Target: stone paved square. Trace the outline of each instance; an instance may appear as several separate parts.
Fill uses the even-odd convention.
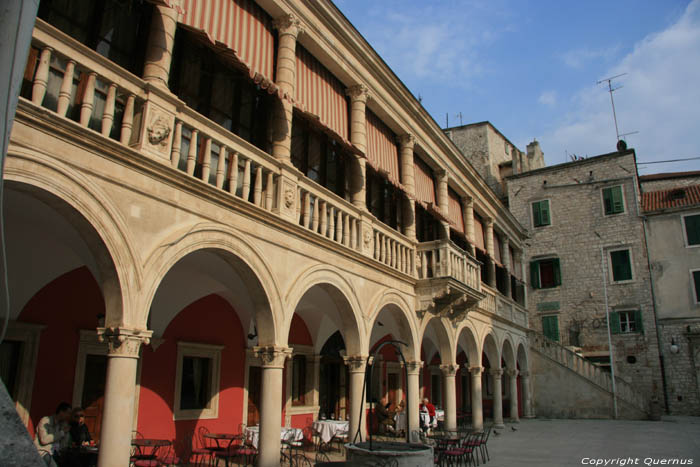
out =
[[[638,459],[637,464],[629,463],[625,465],[662,465],[659,459],[693,459],[692,465],[700,464],[700,417],[665,417],[661,422],[610,420],[551,420],[545,419],[523,420],[519,424],[506,426],[499,436],[492,436],[488,443],[492,460],[486,464],[490,467],[532,466],[575,466],[596,464],[582,464],[583,458],[600,459]],[[621,461],[607,465],[623,465]],[[653,459],[645,464],[646,457]],[[511,431],[513,425],[517,431]]]

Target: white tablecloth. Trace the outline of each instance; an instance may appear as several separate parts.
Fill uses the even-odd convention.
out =
[[[288,441],[299,441],[303,439],[303,430],[296,428],[290,428],[282,427],[280,430],[280,439]],[[252,426],[246,428],[245,433],[247,442],[251,444],[256,448],[258,448],[259,438],[259,426]]]
[[[439,421],[444,421],[444,410],[440,409],[436,409],[436,419]]]
[[[407,430],[406,429],[407,424],[406,421],[406,413],[407,412],[404,411],[397,413],[395,417],[395,427],[397,431]]]
[[[313,422],[312,428],[317,432],[324,443],[328,443],[336,434],[341,435],[347,434],[349,427],[349,421],[323,420],[317,420]]]

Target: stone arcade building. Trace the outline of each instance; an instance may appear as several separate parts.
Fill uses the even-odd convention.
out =
[[[260,424],[259,464],[266,467],[279,464],[280,426],[306,427],[321,414],[349,419],[351,433],[366,429],[360,407],[366,356],[381,342],[393,338],[404,341],[409,375],[405,382],[394,352],[384,352],[379,362],[382,376],[372,396],[388,395],[394,404],[404,396],[410,408],[409,430],[418,429],[418,399],[425,394],[445,409],[445,426],[455,428],[459,411],[468,414],[475,428],[488,416],[496,423],[533,414],[523,272],[523,229],[411,94],[330,1],[299,2],[288,0],[133,1],[128,9],[116,0],[41,1],[10,143],[5,172],[12,322],[3,350],[8,374],[3,377],[29,430],[62,399],[85,407],[91,429],[100,439],[99,466],[128,466],[132,429],[147,437],[186,441],[199,426],[214,432],[234,432],[246,425]]]

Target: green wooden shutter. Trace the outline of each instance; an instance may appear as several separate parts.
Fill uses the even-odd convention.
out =
[[[700,215],[685,216],[684,218],[687,240],[689,246],[694,245],[700,245]]]
[[[613,213],[620,213],[624,211],[624,207],[622,191],[622,186],[611,187],[612,203],[612,207]]]
[[[634,317],[637,328],[636,327],[637,331],[643,333],[644,331],[642,316],[641,310],[635,310],[634,313]]]
[[[554,282],[555,286],[557,286],[561,285],[561,279],[560,262],[559,258],[556,258],[552,259],[554,275]]]
[[[610,325],[610,329],[612,334],[618,334],[621,332],[620,327],[620,322],[619,313],[617,312],[611,312],[609,313]]]
[[[554,341],[559,341],[558,316],[554,315],[552,316],[546,316],[542,317],[542,321],[543,333],[546,337]]]
[[[539,289],[540,287],[539,261],[531,261],[530,266],[531,286],[535,289]]]
[[[696,302],[700,302],[700,271],[693,271],[692,275],[695,287],[695,296]]]
[[[538,202],[534,202],[536,203],[532,203],[533,223],[534,226],[537,227],[542,225],[542,220],[541,216],[540,203]]]
[[[617,251],[610,252],[611,261],[612,265],[613,281],[623,281],[632,279],[631,263],[629,250],[621,250]]]
[[[604,208],[605,214],[606,215],[612,214],[613,213],[611,189],[609,188],[605,188],[602,193],[603,193]]]
[[[539,203],[540,215],[540,225],[550,225],[550,217],[549,202],[548,200],[544,200]]]

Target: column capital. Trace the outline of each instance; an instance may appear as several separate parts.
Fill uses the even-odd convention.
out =
[[[519,373],[522,378],[528,378],[530,376],[530,372],[528,371],[520,371]]]
[[[285,360],[291,357],[292,353],[292,349],[287,347],[265,346],[254,346],[253,351],[255,356],[260,358],[263,368],[284,368]]]
[[[424,362],[420,361],[408,361],[404,363],[406,364],[407,374],[412,375],[417,375],[421,372],[420,371],[424,364]]]
[[[108,346],[108,356],[114,357],[138,358],[140,346],[149,344],[152,335],[152,331],[148,330],[128,329],[124,328],[102,327],[97,329],[98,338],[99,342],[107,342]]]
[[[485,225],[489,228],[493,228],[494,222],[493,218],[489,217],[485,217],[483,218]]]
[[[471,372],[472,377],[479,377],[484,369],[484,367],[480,366],[476,366],[474,367],[470,367],[469,370],[470,374]]]
[[[495,377],[499,378],[503,375],[504,371],[502,368],[493,368],[489,369],[489,374]]]
[[[352,101],[361,101],[362,103],[366,103],[369,96],[369,92],[367,87],[363,84],[358,84],[350,86],[346,90],[346,95],[350,97]]]
[[[296,38],[298,34],[303,33],[303,29],[300,20],[292,14],[283,14],[273,20],[273,27],[279,30],[279,34],[287,34],[292,35]]]
[[[448,174],[447,170],[442,168],[439,168],[433,171],[435,175],[438,179],[439,180],[445,179],[445,181],[446,181]]]
[[[364,355],[355,355],[353,356],[344,356],[343,359],[344,363],[348,366],[350,373],[364,373],[366,368],[368,356]]]
[[[449,377],[453,377],[457,374],[456,373],[459,368],[459,364],[441,364],[440,368],[444,376]]]
[[[517,369],[509,369],[505,371],[505,373],[506,375],[512,378],[518,376],[519,372]]]
[[[461,200],[465,207],[471,204],[473,208],[473,197],[469,195],[463,195],[465,196],[461,196]]]
[[[396,137],[396,142],[400,145],[401,149],[413,149],[415,142],[415,138],[413,134],[409,133],[405,133]]]

